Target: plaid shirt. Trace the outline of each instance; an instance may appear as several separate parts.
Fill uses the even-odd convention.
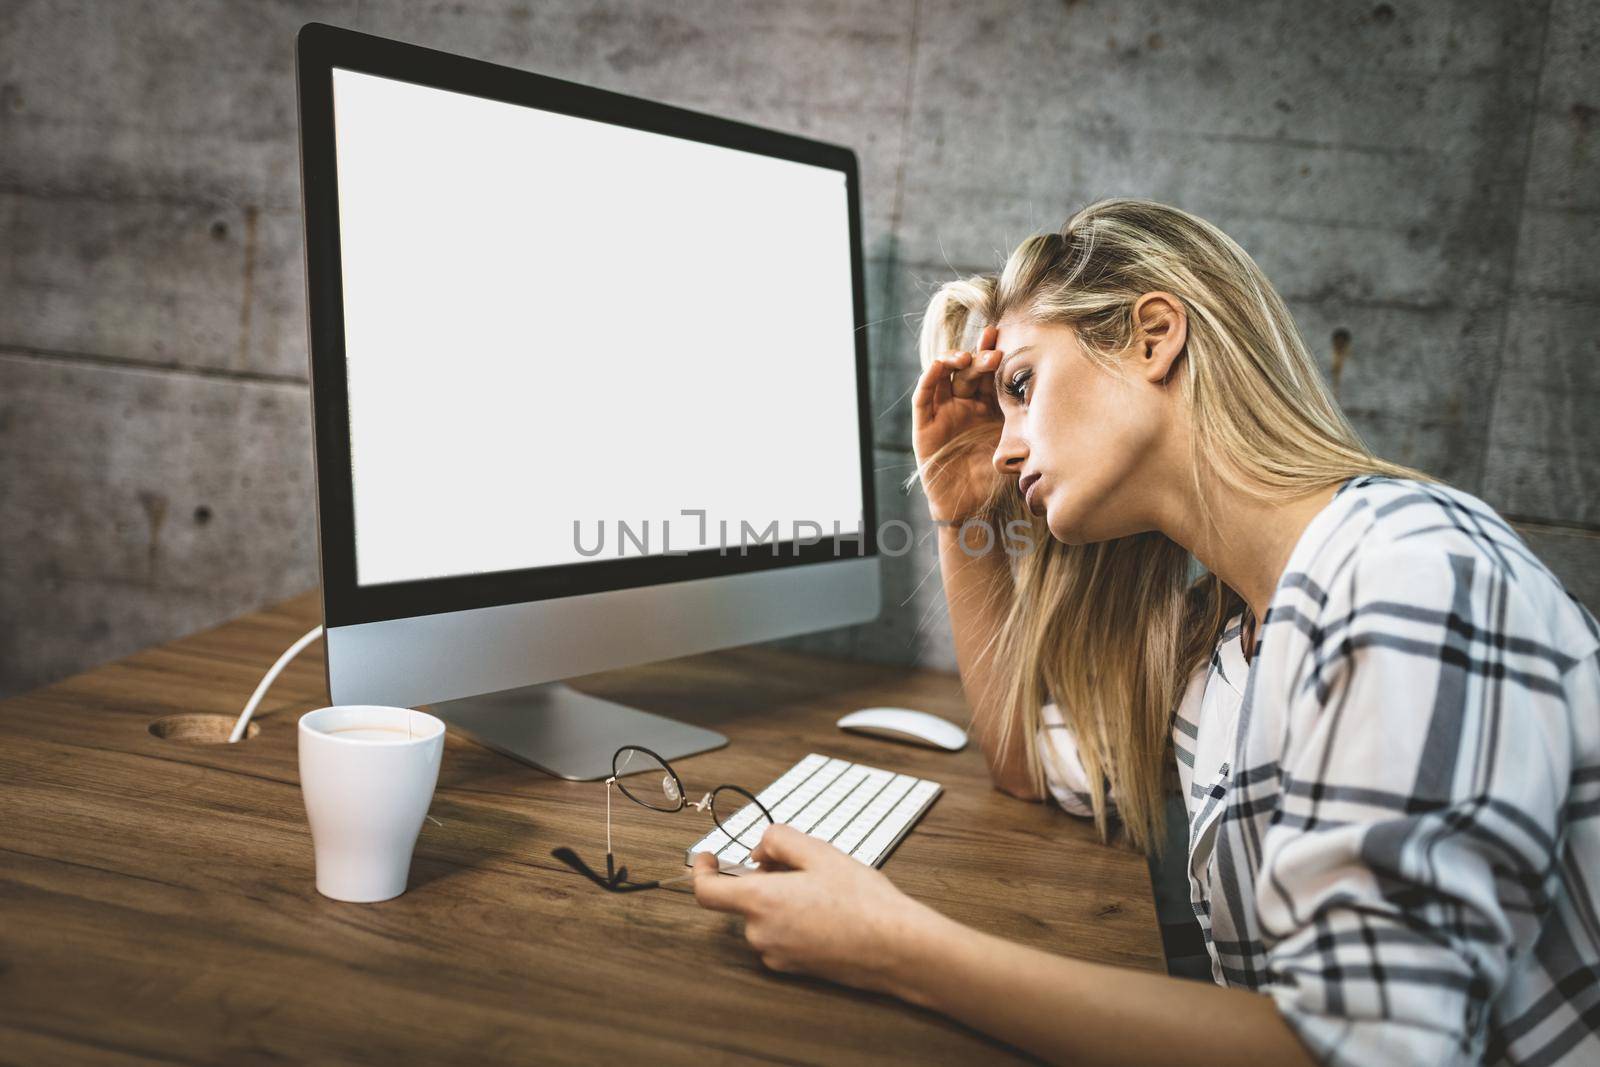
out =
[[[1600,627],[1494,511],[1473,495],[1445,486],[1367,474],[1347,481],[1300,536],[1260,627],[1254,659],[1245,663],[1235,616],[1208,664],[1195,671],[1176,712],[1172,738],[1190,817],[1188,874],[1194,911],[1205,936],[1216,982],[1268,994],[1315,1058],[1326,1064],[1600,1064]],[[1088,782],[1057,708],[1047,704],[1041,740],[1049,789],[1065,810],[1088,815]]]

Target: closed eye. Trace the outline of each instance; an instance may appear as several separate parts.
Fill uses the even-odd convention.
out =
[[[1002,390],[1006,395],[1019,402],[1025,401],[1027,386],[1032,377],[1031,369],[1019,369],[1002,383]]]

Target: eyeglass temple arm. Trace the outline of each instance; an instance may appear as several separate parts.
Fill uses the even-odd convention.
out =
[[[607,818],[606,825],[607,830],[606,849],[608,876],[612,874],[612,807],[611,803],[612,791],[612,786],[616,781],[616,776],[607,777],[605,785]]]

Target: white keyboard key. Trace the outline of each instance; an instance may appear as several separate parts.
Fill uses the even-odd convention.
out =
[[[777,822],[786,823],[832,844],[864,863],[877,866],[917,820],[940,790],[936,783],[811,752],[756,795]],[[712,851],[724,865],[745,861],[756,843],[745,831],[761,821],[758,809],[752,804],[720,828],[715,828],[685,853],[686,865],[698,851]]]
[[[873,799],[893,776],[885,772],[880,774],[866,774],[855,788],[820,824],[809,831],[812,835],[831,842]]]
[[[824,790],[793,819],[791,824],[803,831],[809,832],[839,805],[865,776],[865,768],[851,767]]]
[[[916,819],[939,788],[935,783],[924,781],[907,791],[896,807],[858,848],[852,850],[852,854],[870,865],[876,865]]]
[[[787,823],[850,766],[844,760],[831,760],[828,764],[811,775],[793,792],[783,799],[775,809],[770,809],[775,822]]]
[[[910,776],[898,775],[864,808],[847,829],[838,836],[834,843],[843,851],[854,853],[861,842],[876,829],[917,781]]]
[[[748,804],[731,818],[719,824],[722,831],[733,837],[743,838],[746,832],[759,823],[767,821],[760,808]]]
[[[829,763],[828,757],[812,754],[792,768],[773,783],[756,795],[762,804],[770,808],[816,771]]]
[[[716,830],[692,846],[693,851],[698,852],[703,851],[716,852],[729,843],[730,839],[727,834],[720,830]]]

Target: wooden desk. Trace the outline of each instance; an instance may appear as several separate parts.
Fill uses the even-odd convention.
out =
[[[273,658],[321,616],[310,594],[0,704],[0,1059],[30,1063],[174,1061],[599,1062],[622,1065],[741,1060],[824,1063],[886,1059],[923,1063],[995,1062],[1018,1054],[945,1019],[885,998],[764,970],[744,942],[737,918],[698,909],[691,896],[667,891],[611,896],[573,874],[549,855],[559,844],[604,859],[604,786],[559,780],[450,735],[433,806],[417,845],[408,892],[380,905],[339,904],[315,893],[310,838],[298,784],[295,730],[298,713],[326,703],[320,642],[282,675],[259,712],[260,734],[238,745],[185,743],[152,736],[150,723],[167,715],[216,711],[232,719]],[[1138,855],[1097,845],[1086,822],[993,792],[975,746],[954,756],[841,733],[832,723],[846,709],[893,702],[963,718],[956,677],[750,648],[583,678],[580,688],[727,732],[730,746],[678,764],[690,791],[728,781],[759,788],[813,749],[939,780],[946,791],[883,868],[909,894],[970,925],[1062,953],[1157,970],[1162,958],[1145,863]],[[619,822],[618,857],[638,871],[667,868],[710,825],[692,811],[667,816],[637,809]]]

